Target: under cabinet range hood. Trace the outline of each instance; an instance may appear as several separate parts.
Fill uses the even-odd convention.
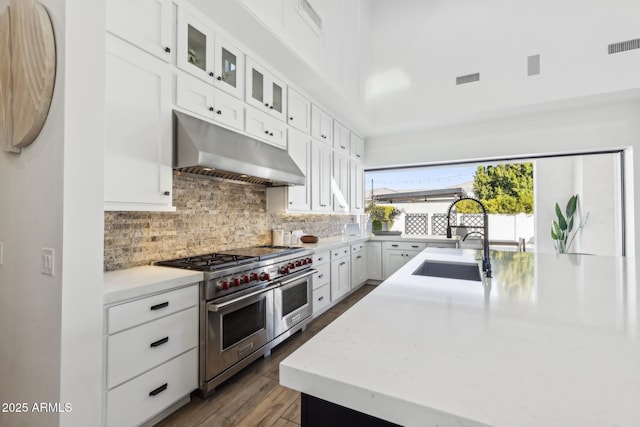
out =
[[[255,139],[174,110],[174,169],[181,172],[206,176],[222,178],[273,186],[305,185],[305,176],[286,151]]]

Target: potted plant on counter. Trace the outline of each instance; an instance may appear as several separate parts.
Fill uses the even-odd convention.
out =
[[[374,202],[372,202],[366,207],[365,212],[369,214],[372,221],[372,230],[375,235],[378,232],[388,232],[393,225],[395,218],[399,216],[402,212],[401,210],[393,206],[385,205],[378,205]]]
[[[579,198],[577,194],[570,198],[566,206],[564,215],[557,202],[555,206],[556,219],[552,222],[551,235],[555,249],[557,254],[568,253],[571,246],[577,234],[587,223],[589,216],[588,211],[583,221],[578,211],[579,209]],[[574,226],[576,223],[576,213],[577,215],[577,226],[574,231]]]

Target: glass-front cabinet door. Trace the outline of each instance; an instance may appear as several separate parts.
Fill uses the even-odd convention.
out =
[[[242,97],[244,85],[244,56],[240,50],[217,34],[216,39],[214,82],[217,87],[241,99]]]
[[[285,84],[266,69],[247,56],[246,66],[248,71],[246,84],[247,84],[245,101],[262,111],[285,122],[286,102],[286,88]]]
[[[213,53],[214,43],[214,34],[211,28],[201,21],[180,7],[178,10],[177,41],[177,64],[179,68],[201,79],[210,83],[214,82],[214,57]]]

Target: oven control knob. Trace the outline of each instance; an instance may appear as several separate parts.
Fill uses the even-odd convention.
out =
[[[308,264],[312,264],[313,260],[312,258],[308,258],[306,259],[307,263]]]
[[[236,278],[231,279],[232,285],[235,286],[239,286],[240,284],[240,279],[236,277]]]
[[[220,281],[222,282],[218,282],[217,287],[219,289],[225,290],[229,289],[229,283],[226,281]]]
[[[243,277],[242,275],[241,282],[244,283],[245,283],[245,284],[250,282],[250,279],[248,275],[244,275]]]
[[[297,267],[302,266],[302,261],[298,260],[298,262],[297,260],[295,264],[296,266]]]
[[[291,263],[288,265],[289,269],[293,269],[297,266],[293,263]]]
[[[251,272],[250,279],[252,281],[257,281],[259,280],[259,276],[258,273],[254,273],[256,272],[252,273]]]
[[[302,265],[307,265],[308,261],[307,259],[304,259],[301,261]]]
[[[287,274],[289,273],[289,269],[288,266],[284,266],[280,267],[280,273],[283,274]]]
[[[270,277],[268,273],[264,272],[262,272],[263,273],[260,273],[259,278],[262,282],[263,281],[269,280]]]

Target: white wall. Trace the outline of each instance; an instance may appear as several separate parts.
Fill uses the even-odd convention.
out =
[[[536,236],[537,250],[543,252],[555,252],[550,235],[552,221],[556,219],[555,202],[559,205],[563,213],[570,197],[575,194],[579,195],[580,216],[584,219],[589,212],[589,218],[584,229],[577,234],[568,252],[589,253],[599,255],[622,255],[621,220],[622,216],[620,178],[621,174],[619,156],[615,154],[590,155],[540,159],[535,161],[535,181],[534,185],[536,218],[537,225]]]
[[[372,81],[375,125],[378,132],[431,124],[488,111],[502,111],[516,107],[640,87],[640,50],[607,55],[607,44],[640,37],[640,2],[627,0],[597,1],[565,0],[541,0],[533,2],[515,2],[507,0],[484,0],[437,1],[409,0],[398,2],[374,0],[374,65]],[[527,77],[527,56],[541,54],[541,74]],[[456,86],[454,77],[480,72],[480,82]]]
[[[52,18],[57,45],[57,64],[56,83],[48,119],[37,139],[19,155],[0,153],[0,239],[4,244],[4,261],[0,268],[0,398],[1,402],[52,403],[72,403],[72,413],[0,413],[0,425],[77,426],[98,425],[101,413],[102,255],[103,226],[102,221],[102,193],[104,89],[104,0],[88,2],[68,2],[64,0],[42,0]],[[40,251],[42,247],[54,248],[55,252],[54,277],[40,274]],[[0,0],[1,10],[6,6],[8,0]]]
[[[614,96],[610,97],[586,98],[580,103],[560,103],[549,106],[541,112],[498,119],[466,123],[453,126],[396,133],[368,138],[366,143],[365,168],[395,165],[433,164],[455,161],[527,156],[539,154],[596,151],[611,148],[640,147],[640,103],[634,94],[630,98]],[[635,173],[627,186],[627,255],[633,255],[640,239],[635,239],[634,212],[640,212],[639,175]],[[629,164],[633,166],[640,164],[636,149],[629,152]]]

